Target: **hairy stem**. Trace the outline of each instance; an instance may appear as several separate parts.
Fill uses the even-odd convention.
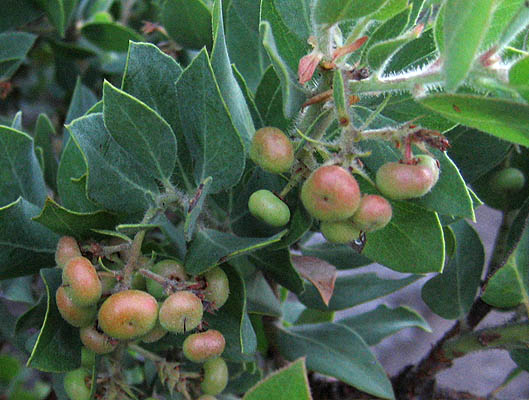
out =
[[[154,362],[164,362],[165,360],[164,358],[141,347],[136,344],[129,344],[128,347],[131,350],[139,354],[145,358],[150,360]]]

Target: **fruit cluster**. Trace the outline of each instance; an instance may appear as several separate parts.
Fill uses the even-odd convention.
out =
[[[392,219],[392,208],[390,202],[380,195],[372,194],[362,194],[355,178],[346,168],[338,165],[321,165],[313,171],[303,183],[301,189],[301,200],[308,213],[320,221],[320,230],[328,241],[338,243],[354,242],[363,232],[371,232],[384,228]],[[415,158],[411,157],[404,162],[389,162],[381,166],[376,173],[376,187],[381,194],[392,200],[403,200],[421,197],[430,191],[438,181],[440,171],[438,163],[435,159],[427,155],[420,155]],[[281,173],[288,172],[294,164],[295,158],[292,142],[282,131],[276,128],[266,127],[258,130],[253,138],[250,151],[250,158],[264,170],[273,173]],[[262,221],[274,227],[286,226],[290,219],[290,211],[287,205],[277,196],[269,190],[262,189],[253,193],[249,199],[248,206],[251,214]]]
[[[120,285],[120,271],[97,271],[91,261],[82,255],[78,243],[73,237],[60,237],[56,252],[57,266],[62,269],[62,285],[56,290],[56,304],[63,319],[74,327],[78,327],[81,341],[86,348],[99,355],[111,353],[121,344],[128,344],[134,341],[156,342],[169,333],[182,334],[198,329],[198,331],[187,336],[183,343],[183,354],[190,362],[203,363],[202,379],[200,386],[205,395],[215,395],[223,391],[227,383],[228,373],[226,362],[220,357],[225,347],[225,338],[218,330],[206,329],[202,319],[205,311],[215,311],[225,304],[229,295],[229,281],[224,271],[217,267],[191,281],[182,264],[174,260],[163,260],[156,263],[148,270],[142,269],[144,275],[137,273],[130,288]],[[70,398],[78,400],[88,399],[90,393],[86,370],[82,369],[68,373],[65,382],[65,388]],[[152,264],[144,257],[139,257],[146,266]],[[124,259],[129,256],[122,251]]]

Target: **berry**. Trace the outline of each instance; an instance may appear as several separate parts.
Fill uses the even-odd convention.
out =
[[[270,191],[262,189],[255,192],[249,197],[248,207],[251,214],[260,220],[274,227],[280,227],[286,225],[290,219],[290,211],[287,205]]]
[[[322,222],[320,225],[320,230],[321,232],[329,242],[343,244],[352,242],[359,237],[360,231],[349,219],[344,221],[328,222]]]
[[[114,294],[105,300],[100,309],[98,315],[99,327],[108,335],[114,338],[125,340],[138,338],[146,334],[154,328],[158,314],[158,304],[155,298],[149,294],[145,292],[137,290],[126,290]]]
[[[227,300],[229,295],[229,281],[227,275],[220,267],[216,267],[211,270],[205,273],[204,275],[207,285],[206,289],[204,291],[205,299],[211,303],[212,303],[213,307],[217,309],[223,306]]]
[[[360,202],[360,192],[358,184],[356,180],[351,174],[341,167],[332,165],[334,166],[323,166],[314,171],[304,183],[301,192],[301,199],[308,212],[314,217],[323,221],[335,221],[344,220],[352,216],[357,209]]]
[[[95,320],[97,312],[97,308],[95,305],[84,307],[77,306],[67,294],[63,286],[60,286],[56,292],[56,303],[59,311],[63,319],[71,325],[75,327],[83,327],[88,326]]]
[[[419,155],[415,158],[418,160],[417,165],[426,167],[427,168],[433,172],[434,176],[434,181],[432,187],[437,183],[439,176],[440,172],[439,165],[437,160],[428,155]]]
[[[107,354],[115,350],[118,344],[118,340],[114,339],[110,337],[104,333],[97,330],[95,326],[88,326],[80,329],[80,339],[84,346],[92,351],[97,354]]]
[[[294,150],[290,139],[279,129],[272,127],[265,127],[256,131],[253,137],[249,154],[251,159],[258,165],[266,171],[273,173],[281,173],[289,171],[294,161]]]
[[[160,324],[168,331],[176,333],[184,333],[195,328],[201,323],[203,314],[203,306],[201,301],[196,295],[189,291],[179,291],[171,295],[165,300],[160,308],[159,316]]]
[[[185,281],[187,278],[183,265],[173,260],[163,260],[154,265],[151,270],[155,273],[168,279],[179,281]],[[146,284],[148,292],[152,295],[157,299],[165,297],[164,289],[162,285],[155,281],[151,279],[147,279]]]
[[[219,331],[211,329],[207,331],[190,335],[184,340],[183,349],[184,356],[191,361],[198,363],[220,356],[224,350],[225,346],[225,338]]]
[[[438,169],[432,169],[428,161],[420,161],[417,165],[404,164],[397,162],[390,162],[383,165],[379,168],[376,174],[376,185],[382,194],[391,199],[398,200],[402,200],[421,197],[430,191],[437,181],[438,173]]]
[[[207,394],[214,395],[221,393],[225,388],[227,384],[228,380],[228,370],[227,365],[223,358],[219,357],[217,358],[211,359],[205,362],[203,366],[204,373],[204,377],[201,383],[201,388],[203,392]]]
[[[392,208],[390,203],[383,197],[376,195],[367,195],[361,198],[359,207],[351,219],[356,227],[365,232],[369,232],[381,229],[385,227],[388,224],[392,217]]]
[[[62,280],[67,294],[76,305],[84,307],[96,304],[102,295],[102,286],[96,271],[92,264],[87,258],[81,257],[77,257],[70,259],[63,269]]]
[[[524,187],[525,183],[525,177],[522,171],[516,168],[511,167],[509,168],[502,169],[497,172],[491,177],[489,182],[491,190],[497,193],[503,194],[514,193],[518,192]]]
[[[67,372],[64,377],[64,388],[67,395],[71,400],[89,400],[90,398],[91,391],[90,387],[91,377],[87,370],[80,368],[75,370]]]
[[[64,236],[59,239],[55,255],[55,260],[57,264],[62,269],[70,259],[81,256],[81,252],[78,245],[77,241],[72,237],[68,236]]]

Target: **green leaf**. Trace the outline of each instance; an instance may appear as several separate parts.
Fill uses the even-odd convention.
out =
[[[529,23],[529,5],[524,0],[520,5],[517,11],[510,10],[510,14],[513,17],[508,22],[504,28],[499,39],[497,44],[498,48],[503,48],[510,43],[514,41],[521,32],[523,32]]]
[[[63,0],[36,0],[36,3],[44,10],[47,17],[50,22],[57,30],[60,36],[60,37],[64,37],[67,20],[67,15],[65,15],[65,5]]]
[[[90,212],[95,211],[99,208],[88,199],[86,189],[87,166],[82,153],[77,143],[73,140],[68,140],[62,154],[59,165],[57,177],[57,182],[58,192],[63,206],[71,210],[79,212]]]
[[[226,347],[222,355],[225,359],[236,362],[248,361],[252,359],[248,356],[255,353],[257,346],[257,338],[247,312],[247,300],[246,288],[243,280],[236,270],[228,265],[224,265],[223,269],[228,277],[230,289],[230,295],[226,303],[217,311],[213,314],[208,313],[205,318],[210,328],[217,329],[225,336],[226,342]]]
[[[34,304],[34,300],[32,290],[33,276],[29,275],[30,276],[25,276],[16,278],[3,280],[0,282],[1,294],[0,296],[8,300],[18,302],[22,302],[30,304]]]
[[[47,306],[45,318],[42,327],[27,363],[28,366],[34,368],[47,372],[65,372],[76,368],[80,366],[81,356],[81,344],[77,329],[65,322],[60,315],[55,302],[55,293],[62,281],[60,269],[55,268],[42,269],[40,273],[46,288],[47,302]]]
[[[422,105],[452,121],[492,134],[502,139],[526,146],[529,146],[529,106],[508,100],[468,95],[462,95],[439,94],[429,96],[418,100]]]
[[[116,88],[106,81],[103,87],[103,95],[104,109],[103,113],[105,126],[111,136],[122,149],[135,159],[138,164],[146,171],[163,182],[167,182],[172,174],[175,166],[177,146],[175,135],[168,123],[164,120],[151,108],[139,100]]]
[[[193,235],[195,231],[196,227],[197,220],[201,212],[207,195],[212,182],[212,178],[208,177],[202,182],[201,182],[196,191],[194,197],[190,201],[185,218],[184,229],[184,236],[187,241],[191,241]]]
[[[254,94],[265,71],[270,64],[265,51],[259,38],[259,24],[260,2],[253,0],[233,0],[230,2],[225,1],[224,4],[228,4],[225,19],[226,38],[227,46],[230,58],[242,75],[247,83],[250,89]],[[248,62],[249,60],[255,61],[257,62]]]
[[[245,393],[253,386],[262,379],[263,371],[254,363],[228,363],[228,369],[230,380],[229,378],[228,384],[225,390],[226,393]],[[234,397],[230,398],[223,396],[225,400],[238,400]]]
[[[251,115],[242,92],[232,71],[231,62],[228,53],[224,31],[224,27],[222,11],[222,0],[216,0],[213,9],[213,22],[214,41],[211,56],[211,64],[219,86],[220,91],[230,113],[233,124],[241,137],[246,147],[249,148],[250,142],[255,130]]]
[[[374,19],[380,21],[384,21],[388,20],[392,18],[403,11],[408,7],[408,0],[389,0],[375,13],[370,16],[370,19]]]
[[[176,162],[177,180],[189,191],[195,186],[190,182],[192,162],[186,143],[184,135],[186,131],[179,118],[179,114],[175,111],[178,106],[177,94],[175,84],[182,72],[180,65],[171,57],[165,54],[157,47],[149,43],[130,43],[126,66],[121,89],[145,103],[158,113],[171,127],[177,139],[177,153]]]
[[[286,132],[290,123],[285,117],[283,111],[283,106],[281,84],[279,79],[273,67],[269,66],[266,70],[258,87],[256,92],[255,101],[258,110],[263,120],[263,126],[273,126]]]
[[[129,45],[129,41],[144,41],[143,37],[132,29],[128,27],[115,22],[88,22],[81,29],[82,35],[89,41],[103,50],[108,51],[123,52],[127,51]]]
[[[211,12],[202,0],[165,0],[161,8],[160,13],[161,21],[171,38],[175,40],[178,44],[186,48],[199,49],[205,46],[210,50],[212,46],[212,33]]]
[[[231,234],[210,229],[203,229],[196,232],[195,237],[189,245],[185,260],[185,268],[187,272],[194,275],[202,273],[215,266],[223,263],[229,259],[246,253],[255,251],[262,247],[278,241],[287,231],[283,231],[269,238],[253,238],[239,237]]]
[[[97,97],[95,95],[89,88],[82,84],[80,77],[77,77],[76,83],[74,89],[66,117],[65,121],[65,125],[71,123],[75,119],[84,115],[94,106],[97,101]],[[68,130],[64,128],[63,131],[63,151],[69,140],[69,134]],[[100,112],[102,112],[101,108]]]
[[[9,80],[22,63],[25,57],[33,45],[37,37],[36,35],[24,32],[8,32],[4,33],[0,33],[0,81]]]
[[[3,11],[0,16],[0,32],[2,32],[24,25],[28,22],[37,18],[42,15],[42,11],[38,7],[32,0],[4,0],[2,3]]]
[[[326,24],[331,25],[342,21],[356,19],[375,13],[384,5],[389,1],[387,0],[316,0],[314,7],[313,19],[316,24]]]
[[[328,242],[324,242],[308,246],[302,246],[301,249],[303,255],[316,257],[326,261],[340,270],[346,270],[361,267],[372,263],[372,261],[351,248],[350,246],[340,244],[336,244]]]
[[[444,263],[444,243],[442,229],[437,214],[413,205],[408,202],[392,202],[393,212],[392,220],[384,229],[367,234],[367,242],[362,254],[370,259],[399,272],[421,273],[436,272],[442,271]]]
[[[470,309],[476,296],[480,283],[485,257],[483,245],[479,236],[473,228],[464,219],[450,225],[455,234],[457,242],[455,254],[448,262],[443,272],[426,282],[422,289],[422,297],[426,304],[437,314],[446,319],[456,319],[465,316]]]
[[[35,148],[41,148],[43,153],[44,165],[44,178],[47,185],[55,191],[57,191],[57,176],[58,164],[52,145],[52,139],[56,134],[55,129],[46,114],[40,114],[37,120],[34,137]]]
[[[323,311],[331,310],[335,311],[348,309],[357,305],[371,301],[406,287],[421,277],[413,275],[399,279],[386,279],[380,278],[374,273],[359,274],[339,276],[336,280],[333,294],[328,306],[324,304],[319,293],[313,285],[307,285],[305,291],[297,296],[303,304],[310,308]]]
[[[522,369],[529,372],[529,350],[523,349],[517,349],[510,352],[510,356],[513,361]]]
[[[291,360],[306,356],[307,369],[331,376],[351,385],[364,392],[386,399],[394,399],[392,386],[384,370],[369,349],[368,345],[364,341],[355,331],[343,325],[332,323],[322,323],[324,324],[294,326],[288,329],[278,328],[278,345],[282,355]]]
[[[400,49],[407,43],[415,38],[409,35],[404,35],[397,38],[384,41],[379,43],[375,45],[370,48],[367,54],[367,61],[372,70],[377,71],[384,71],[386,67],[395,53]]]
[[[529,228],[526,226],[515,250],[511,253],[504,266],[499,269],[489,280],[485,292],[482,297],[483,301],[496,307],[505,308],[514,307],[523,303],[528,310],[529,308]]]
[[[312,400],[305,365],[305,359],[302,358],[295,361],[283,368],[275,371],[248,391],[243,398],[243,400],[268,400],[272,398],[275,400],[288,400],[292,399],[301,400]]]
[[[253,121],[254,127],[258,129],[264,126],[263,120],[257,107],[255,101],[255,97],[248,86],[244,78],[234,64],[232,64],[233,73],[243,93],[245,100],[250,112]]]
[[[298,112],[306,97],[305,93],[301,87],[297,82],[297,73],[299,60],[309,52],[309,48],[306,39],[302,40],[296,35],[291,26],[286,25],[273,1],[267,1],[261,3],[261,17],[260,30],[263,40],[263,45],[267,52],[271,60],[273,66],[281,82],[284,114],[289,118]]]
[[[220,92],[206,51],[202,50],[184,71],[177,83],[178,105],[178,111],[188,149],[194,162],[194,178],[197,185],[210,175],[213,179],[211,192],[215,193],[233,186],[238,182],[243,172],[245,160],[244,146],[240,136],[234,126],[228,110]],[[219,151],[220,145],[226,151]],[[196,87],[201,87],[200,92]]]
[[[22,124],[22,111],[18,111],[15,115],[12,121],[10,126],[11,128],[25,133]]]
[[[401,10],[399,13],[383,23],[379,26],[374,31],[370,36],[363,49],[369,49],[376,43],[394,38],[400,35],[406,27],[409,21],[410,11],[411,13],[411,7],[404,7],[404,10]],[[382,11],[388,7],[384,7],[381,11]],[[397,3],[393,0],[390,2]]]
[[[54,255],[58,236],[31,219],[39,213],[39,208],[20,197],[17,201],[0,208],[0,279],[4,279],[31,274],[37,271],[41,268],[55,265]]]
[[[514,86],[519,93],[525,100],[529,102],[529,57],[525,57],[516,62],[509,70],[509,81],[512,86]]]
[[[114,141],[105,128],[102,114],[96,113],[75,120],[68,128],[73,138],[81,150],[88,166],[87,189],[88,197],[108,210],[118,213],[127,213],[131,214],[145,211],[152,203],[159,191],[155,181],[144,169],[142,165],[138,164],[133,156],[126,152]],[[110,186],[113,190],[109,191]]]
[[[392,309],[382,304],[374,310],[342,319],[336,322],[345,325],[354,330],[362,337],[369,346],[376,345],[385,338],[405,328],[416,327],[428,332],[432,332],[428,323],[416,311],[404,306]]]
[[[292,245],[302,238],[308,231],[311,228],[313,221],[312,217],[300,203],[292,214],[288,228],[288,233],[278,242],[270,246],[270,249],[277,249],[286,248]]]
[[[488,30],[484,39],[483,43],[488,47],[496,43],[511,20],[519,12],[524,0],[502,0],[497,2]]]
[[[292,264],[290,251],[286,249],[275,251],[270,251],[266,249],[265,250],[254,252],[248,257],[251,262],[264,273],[270,276],[275,281],[284,287],[295,293],[299,293],[303,291],[304,285],[302,278]]]
[[[463,82],[471,68],[490,23],[495,5],[495,0],[469,0],[465,1],[455,0],[447,0],[445,5],[443,30],[444,32],[444,48],[442,52],[444,63],[445,84],[448,91],[454,91]]]
[[[412,71],[413,69],[420,68],[432,62],[438,54],[434,38],[433,28],[424,31],[421,36],[407,43],[394,55],[385,68],[386,73],[390,72],[405,71]],[[424,119],[428,119],[428,114]]]
[[[262,273],[256,272],[246,278],[246,282],[248,306],[248,313],[266,315],[276,317],[281,317],[281,304],[265,279]]]
[[[477,130],[462,126],[458,126],[453,130],[449,132],[447,136],[452,146],[448,151],[449,157],[454,161],[465,181],[469,183],[472,183],[496,166],[504,159],[511,148],[511,144],[494,136],[486,134]],[[474,151],[478,147],[480,151]]]
[[[113,229],[116,224],[116,217],[102,210],[89,213],[81,213],[69,210],[61,206],[51,199],[49,197],[39,215],[32,219],[38,222],[45,226],[52,231],[60,235],[68,235],[77,238],[88,238],[94,235],[91,229]]]
[[[21,196],[26,200],[37,205],[43,205],[46,195],[46,189],[41,169],[34,150],[34,143],[32,138],[25,133],[5,126],[0,126],[0,205],[5,205],[14,201]]]

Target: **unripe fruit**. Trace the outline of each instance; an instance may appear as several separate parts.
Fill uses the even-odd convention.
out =
[[[227,384],[228,380],[228,368],[226,362],[221,357],[217,357],[219,358],[212,359],[205,362],[203,366],[204,373],[204,377],[201,383],[201,388],[203,392],[207,394],[214,395],[221,393],[225,388]]]
[[[86,369],[91,370],[95,364],[96,360],[96,353],[84,346],[81,349],[81,366]]]
[[[160,308],[159,316],[160,324],[168,331],[176,333],[184,333],[195,328],[201,323],[203,314],[203,306],[201,301],[196,295],[189,291],[179,291],[171,295],[165,300]]]
[[[303,204],[309,213],[314,217],[323,221],[335,221],[344,220],[352,216],[358,207],[360,200],[360,192],[358,184],[355,178],[348,172],[344,169],[338,166],[322,166],[312,173],[302,186],[301,197]]]
[[[154,265],[151,270],[155,273],[168,279],[179,281],[185,281],[187,278],[183,265],[173,260],[163,260]],[[148,292],[156,298],[160,299],[165,296],[164,289],[162,285],[155,281],[151,279],[147,279],[146,284]]]
[[[265,127],[256,131],[253,137],[249,154],[251,159],[258,165],[266,171],[273,173],[280,173],[289,171],[294,161],[294,151],[293,146],[289,138],[279,129],[272,127]]]
[[[324,222],[320,223],[320,231],[329,242],[343,244],[352,242],[358,238],[360,234],[360,230],[349,220],[344,221],[328,222]]]
[[[64,388],[67,395],[71,400],[89,400],[91,391],[90,388],[91,377],[87,370],[80,368],[75,370],[67,372],[64,377]]]
[[[115,339],[110,337],[104,333],[100,332],[93,326],[88,326],[80,329],[80,339],[84,346],[97,354],[107,354],[115,350],[119,342]]]
[[[433,184],[432,187],[437,183],[439,176],[440,171],[439,166],[439,164],[437,160],[428,155],[419,155],[415,157],[418,161],[417,165],[425,167],[433,172],[434,178]]]
[[[286,225],[290,219],[290,211],[287,205],[280,199],[270,191],[262,189],[253,193],[249,198],[248,207],[251,214],[260,220],[274,227],[280,227]]]
[[[392,208],[390,203],[383,197],[376,195],[367,195],[362,198],[358,209],[353,216],[352,219],[354,226],[365,232],[370,232],[384,228],[388,224],[392,217]]]
[[[57,264],[62,269],[70,259],[81,256],[81,252],[78,245],[77,241],[72,237],[68,236],[64,236],[59,239],[55,255],[55,260]]]
[[[146,282],[146,278],[141,274],[139,272],[135,272],[133,275],[131,284],[131,288],[133,289],[142,290],[146,290],[147,288]]]
[[[401,200],[420,197],[429,192],[436,182],[436,178],[439,172],[423,164],[412,165],[395,162],[391,162],[383,165],[379,168],[376,174],[376,184],[381,193],[390,199]]]
[[[493,192],[502,194],[515,193],[519,191],[524,187],[525,183],[525,177],[522,171],[516,168],[511,167],[509,168],[501,169],[493,175],[490,179],[490,187]]]
[[[114,294],[105,300],[99,311],[98,316],[99,327],[108,335],[114,338],[125,340],[137,338],[146,334],[154,328],[158,314],[158,304],[155,298],[149,294],[145,292],[137,290],[126,290]]]
[[[75,327],[83,327],[88,326],[96,319],[97,309],[96,305],[85,307],[76,306],[68,295],[62,286],[56,290],[56,303],[59,311],[63,319],[71,325]]]
[[[66,292],[75,304],[84,307],[96,304],[102,295],[102,286],[96,271],[95,269],[89,260],[83,257],[77,257],[70,260],[63,269],[62,279]]]
[[[169,332],[164,328],[162,327],[158,319],[155,326],[150,332],[149,332],[144,336],[140,339],[144,342],[147,343],[153,343],[159,340],[167,334]]]
[[[229,296],[229,281],[227,275],[220,267],[216,267],[211,270],[205,273],[204,275],[207,285],[206,289],[204,291],[205,299],[211,303],[217,309],[223,306],[227,300]]]
[[[184,356],[192,362],[200,363],[216,357],[220,356],[224,350],[225,346],[225,338],[219,331],[211,329],[207,331],[190,335],[184,340],[183,349]]]

